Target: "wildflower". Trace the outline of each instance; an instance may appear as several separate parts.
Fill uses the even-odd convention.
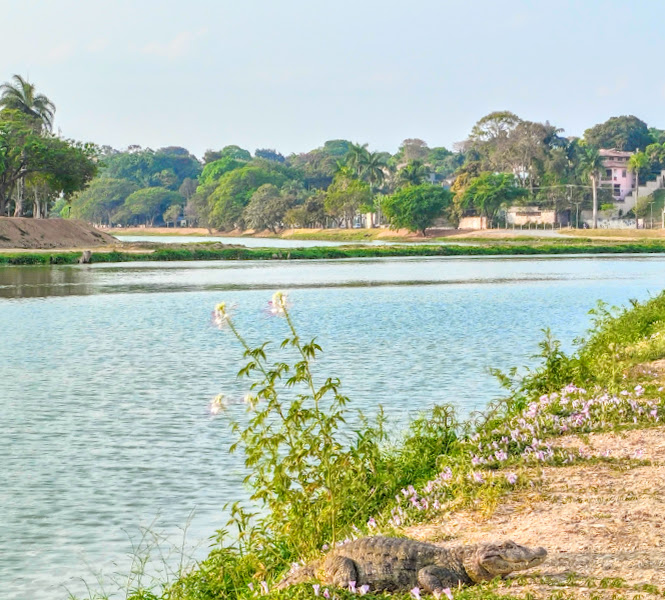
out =
[[[254,586],[252,582],[248,583],[248,586],[249,590],[253,592],[254,590]]]
[[[269,589],[268,585],[266,581],[260,581],[261,591],[263,595],[267,595],[269,593]]]
[[[330,548],[328,544],[324,544],[322,547],[322,551],[326,552]]]
[[[359,595],[363,596],[369,592],[370,586],[367,584],[365,584],[358,588]]]
[[[516,474],[511,472],[512,473],[507,473],[505,476],[509,484],[514,485],[517,481],[518,478]]]
[[[474,472],[473,474],[473,478],[477,483],[481,484],[485,482],[485,480],[482,473],[478,472]]]
[[[330,597],[330,594],[328,589],[326,587],[323,592],[323,597],[327,599],[331,598]]]
[[[314,593],[315,596],[319,596],[320,584],[314,584],[312,585]]]
[[[503,461],[507,460],[508,456],[508,455],[505,451],[501,450],[497,450],[495,454],[495,458],[499,461]]]
[[[349,590],[351,593],[355,593],[356,591],[356,582],[354,579],[353,581],[349,581],[349,585],[348,583]]]
[[[448,599],[448,600],[452,600],[453,598],[450,588],[445,588],[440,591],[434,591],[433,594],[436,599],[440,599],[441,597],[445,595]]]
[[[288,300],[286,293],[281,291],[277,291],[273,296],[271,301],[269,303],[269,312],[276,316],[283,316],[285,315],[289,305]]]
[[[230,319],[230,313],[225,302],[221,302],[215,306],[212,315],[212,321],[214,325],[220,329],[223,329],[228,323]]]
[[[210,403],[208,409],[211,415],[216,415],[224,411],[227,407],[227,402],[225,396],[222,394],[218,394]]]
[[[378,525],[377,524],[374,518],[372,517],[371,516],[367,523],[368,527],[373,528],[374,528]]]
[[[409,591],[416,600],[421,600],[420,590],[419,587],[414,587],[414,588]]]

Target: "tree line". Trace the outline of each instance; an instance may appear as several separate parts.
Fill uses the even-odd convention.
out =
[[[52,133],[55,105],[21,77],[17,76],[0,87],[0,213],[44,217],[51,211],[55,215],[80,218],[102,226],[161,225],[185,221],[190,225],[229,231],[235,229],[277,230],[284,227],[352,227],[360,223],[360,215],[368,226],[384,223],[423,232],[439,218],[455,226],[463,216],[480,215],[497,224],[506,208],[518,203],[558,209],[570,208],[574,203],[596,211],[612,202],[612,191],[599,185],[604,167],[599,148],[612,148],[635,152],[628,165],[641,182],[665,167],[665,131],[651,127],[634,116],[613,117],[586,130],[582,138],[567,137],[555,125],[524,120],[505,110],[484,115],[473,127],[467,139],[452,148],[430,147],[422,139],[405,139],[395,154],[369,151],[368,145],[344,140],[330,140],[312,151],[285,156],[275,149],[261,148],[253,152],[235,145],[207,151],[200,160],[183,147],[173,146],[154,150],[133,145],[121,150],[66,140]]]

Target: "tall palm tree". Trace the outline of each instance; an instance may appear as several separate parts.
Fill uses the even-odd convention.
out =
[[[357,177],[360,178],[362,174],[365,165],[366,165],[369,154],[370,154],[367,148],[368,144],[361,144],[363,145],[351,143],[345,159],[346,165],[354,169]]]
[[[386,176],[387,162],[387,158],[386,153],[378,152],[368,152],[365,158],[365,162],[362,166],[361,176],[368,182],[373,189],[380,186],[384,181]]]
[[[11,109],[17,110],[33,118],[37,124],[38,122],[41,129],[52,130],[56,107],[45,95],[36,93],[35,86],[19,75],[14,75],[11,82],[6,82],[0,86],[0,108]]]
[[[12,77],[12,81],[3,83],[0,87],[0,109],[16,110],[26,115],[34,122],[35,132],[40,133],[52,130],[55,111],[55,106],[45,95],[36,93],[35,86],[17,74]],[[23,175],[17,182],[17,191],[14,216],[22,216],[23,210],[23,202],[25,187],[25,179]]]
[[[583,174],[591,179],[592,186],[593,208],[592,216],[593,220],[593,228],[597,229],[598,212],[597,189],[598,182],[600,178],[600,173],[604,166],[604,160],[597,149],[592,147],[586,147],[580,158],[579,163],[580,168]]]
[[[418,185],[424,182],[425,179],[429,176],[430,172],[429,167],[418,160],[412,160],[398,172],[398,180],[401,185]]]
[[[649,158],[645,152],[640,152],[639,149],[630,158],[628,162],[628,169],[635,174],[636,179],[635,184],[635,203],[634,207],[636,223],[636,228],[638,228],[639,224],[637,217],[637,206],[639,198],[639,173],[650,166],[650,162]]]

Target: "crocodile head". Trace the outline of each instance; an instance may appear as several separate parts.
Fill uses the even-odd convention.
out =
[[[498,576],[505,576],[512,572],[528,569],[542,564],[548,553],[543,547],[531,548],[517,544],[511,541],[504,542],[483,544],[478,545],[464,558],[464,566],[470,578],[475,582],[490,580]]]

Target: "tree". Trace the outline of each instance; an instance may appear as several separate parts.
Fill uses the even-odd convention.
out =
[[[382,203],[383,210],[393,228],[406,228],[412,231],[418,231],[425,237],[426,228],[432,225],[435,219],[441,216],[447,208],[451,206],[452,193],[444,188],[439,186],[428,184],[421,184],[406,187],[399,190],[392,195],[385,198]]]
[[[361,144],[363,145],[351,143],[345,158],[345,165],[352,169],[356,177],[360,178],[361,174],[369,156],[369,152],[367,148],[368,144]]]
[[[155,221],[161,219],[163,215],[170,206],[175,205],[183,206],[184,199],[180,194],[163,188],[152,187],[137,190],[130,195],[115,214],[113,218],[124,224],[137,223],[144,223],[150,226],[154,225]]]
[[[286,161],[285,157],[274,149],[256,149],[254,153],[255,157],[276,162],[283,163]]]
[[[280,188],[290,177],[291,172],[288,168],[276,163],[265,161],[261,166],[250,163],[243,167],[229,172],[222,176],[208,200],[210,211],[210,225],[214,227],[229,230],[239,227],[243,228],[245,224],[243,216],[244,210],[256,190],[263,185],[270,183]]]
[[[264,184],[254,192],[244,212],[244,219],[248,227],[257,230],[269,229],[272,233],[277,233],[277,229],[282,223],[286,212],[290,207],[289,198],[282,194],[276,186],[272,184]]]
[[[174,228],[182,213],[182,206],[179,204],[172,204],[167,208],[163,214],[163,219],[167,227],[169,223],[173,223]]]
[[[592,196],[593,200],[592,217],[593,222],[592,226],[595,230],[597,226],[598,201],[597,194],[597,188],[601,172],[604,167],[604,160],[596,148],[587,146],[582,148],[582,152],[579,158],[578,166],[583,176],[590,178],[592,185]]]
[[[13,189],[16,189],[14,216],[22,216],[23,211],[25,182],[29,177],[37,208],[35,217],[47,213],[47,203],[55,199],[58,194],[69,195],[84,188],[97,172],[97,148],[90,144],[82,144],[48,135],[43,135],[35,130],[33,117],[14,109],[6,109],[0,112],[0,214],[4,214]]]
[[[6,109],[13,110],[17,110],[31,117],[35,122],[39,124],[39,129],[52,130],[55,111],[55,106],[45,95],[36,93],[35,86],[19,75],[14,75],[11,82],[6,82],[0,86],[0,107]]]
[[[407,165],[400,169],[397,175],[398,181],[401,186],[416,185],[420,185],[429,177],[430,173],[429,167],[418,160],[412,160]]]
[[[468,210],[472,210],[478,214],[487,217],[490,221],[494,220],[500,208],[509,206],[516,200],[526,195],[528,191],[516,185],[515,178],[512,174],[484,172],[477,177],[471,180],[464,190],[454,198],[459,213]]]
[[[109,226],[113,224],[112,217],[114,213],[138,187],[135,183],[130,181],[106,178],[96,178],[89,187],[73,197],[70,204],[70,217],[82,219],[92,223],[104,224]]]
[[[510,135],[522,120],[514,113],[507,111],[495,111],[481,118],[473,127],[466,146],[470,149],[478,153],[484,169],[491,170],[505,170],[509,164],[507,156],[510,146]]]
[[[584,138],[588,145],[598,148],[614,148],[624,151],[634,151],[638,148],[644,148],[653,141],[646,123],[634,116],[625,116],[613,117],[604,122],[584,131]]]
[[[408,162],[416,160],[423,162],[427,159],[427,157],[430,152],[426,142],[417,138],[410,138],[404,140],[400,146],[397,153],[396,158],[399,162]]]
[[[335,179],[326,192],[325,203],[325,207],[326,213],[338,220],[345,222],[347,227],[351,227],[353,219],[357,213],[360,207],[369,205],[372,200],[372,196],[370,188],[366,182],[340,174]]]
[[[640,172],[650,167],[650,162],[646,152],[637,152],[631,156],[628,162],[628,169],[635,174],[636,181],[635,184],[635,205],[636,207],[639,199],[639,176]],[[636,214],[636,228],[638,228],[639,224]]]
[[[322,226],[325,222],[325,193],[320,190],[316,190],[308,197],[307,197],[302,205],[290,208],[284,215],[284,222],[288,225],[294,227],[307,227]]]

